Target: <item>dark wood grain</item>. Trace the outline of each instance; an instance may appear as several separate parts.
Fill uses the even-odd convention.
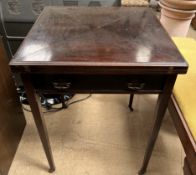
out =
[[[64,92],[68,91],[74,93],[89,93],[87,92],[96,93],[128,93],[132,92],[137,93],[158,93],[162,92],[165,82],[167,76],[165,75],[143,75],[145,74],[137,75],[139,74],[133,75],[99,75],[95,74],[89,75],[64,75],[56,74],[58,75],[48,74],[30,74],[31,81],[35,89],[43,91],[43,90]],[[66,83],[69,83],[69,87],[64,89],[65,88],[59,89],[61,88],[55,88],[55,83],[59,86],[65,86]],[[138,86],[139,89],[135,89],[130,87],[131,86]],[[139,87],[142,86],[141,88]]]
[[[8,58],[5,51],[2,41],[2,39],[0,36],[0,175],[7,175],[9,169],[12,162],[23,132],[25,125],[26,124],[21,105],[19,101],[19,97],[18,97],[10,69],[8,65]]]
[[[45,122],[45,120],[41,111],[41,105],[39,101],[39,98],[36,93],[34,88],[33,87],[29,77],[25,75],[23,75],[22,78],[24,85],[26,91],[27,97],[29,100],[29,104],[31,107],[31,108],[35,123],[37,127],[39,135],[43,145],[44,150],[50,166],[49,172],[51,172],[55,171],[55,166],[52,154],[52,152],[49,140],[47,129]]]
[[[134,93],[131,93],[130,95],[129,104],[128,106],[132,112],[133,110],[133,105]]]
[[[176,76],[180,73],[186,73],[188,66],[186,62],[179,52],[169,36],[163,28],[158,20],[149,9],[143,8],[89,8],[81,7],[77,8],[73,7],[46,7],[43,12],[36,22],[16,54],[10,65],[13,71],[21,73],[26,89],[28,98],[39,133],[52,171],[54,169],[54,165],[45,123],[38,106],[35,96],[35,91],[53,92],[62,94],[63,92],[86,93],[125,93],[129,94],[138,93],[160,93],[155,114],[155,123],[152,134],[147,148],[141,173],[145,172],[152,153],[153,148],[160,129],[160,128]]]
[[[25,71],[34,71],[49,70],[57,73],[61,66],[61,72],[67,72],[69,67],[71,69],[71,73],[82,69],[82,72],[88,72],[93,66],[93,71],[111,71],[116,72],[116,68],[120,72],[126,69],[126,73],[130,71],[140,71],[141,68],[147,71],[153,71],[154,69],[169,73],[185,72],[187,65],[175,45],[160,24],[158,20],[148,8],[125,8],[121,7],[105,8],[88,8],[82,7],[78,8],[74,7],[46,7],[41,15],[38,19],[25,40],[17,52],[10,64],[16,72],[16,67],[25,66]]]
[[[155,120],[150,138],[148,142],[147,148],[146,151],[144,158],[143,164],[141,169],[139,172],[140,175],[142,175],[146,172],[147,166],[149,162],[154,146],[157,139],[158,134],[167,108],[168,102],[169,102],[172,91],[176,78],[175,74],[170,76],[168,76],[168,78],[165,84],[165,86],[163,91],[164,92],[160,94],[158,98],[157,103],[155,110]]]

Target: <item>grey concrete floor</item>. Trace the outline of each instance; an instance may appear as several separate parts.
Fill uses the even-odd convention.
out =
[[[93,95],[88,100],[75,104],[64,110],[57,112],[44,114],[47,125],[56,167],[56,171],[52,174],[57,175],[136,175],[141,166],[148,138],[151,131],[154,119],[153,113],[157,97],[156,95],[136,95],[134,101],[134,111],[130,112],[128,105],[129,95]],[[182,175],[182,169],[184,154],[180,141],[170,118],[169,113],[167,113],[162,126],[146,175]],[[48,175],[48,165],[31,113],[25,112],[27,123],[24,133],[10,170],[9,175]],[[192,28],[187,36],[196,38],[196,33]],[[87,95],[76,95],[72,100],[80,99]]]

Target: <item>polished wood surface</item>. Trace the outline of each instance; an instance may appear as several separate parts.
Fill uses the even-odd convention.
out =
[[[79,7],[81,8],[71,7],[67,8],[63,7],[46,7],[41,15],[38,19],[25,40],[17,52],[14,59],[10,63],[11,66],[19,66],[24,65],[26,71],[36,71],[44,69],[49,69],[54,72],[62,71],[60,67],[65,71],[64,66],[71,67],[71,74],[75,69],[76,73],[78,70],[76,66],[84,69],[81,71],[85,72],[86,68],[93,67],[93,71],[100,71],[104,70],[116,72],[116,69],[122,70],[129,69],[125,72],[130,72],[130,68],[133,70],[141,68],[145,68],[149,71],[157,70],[170,73],[185,72],[187,65],[176,47],[160,24],[158,20],[148,8],[126,8],[121,7],[111,8],[91,8]]]
[[[22,135],[26,122],[23,114],[21,105],[19,101],[19,97],[18,97],[10,69],[8,65],[8,58],[5,51],[2,41],[2,38],[0,38],[0,175],[7,175],[9,169],[12,162],[18,145],[22,136]]]
[[[62,93],[68,91],[72,93],[90,93],[88,92],[95,93],[129,93],[132,91],[135,93],[158,93],[162,92],[165,82],[167,75],[151,75],[153,74],[147,75],[142,74],[140,75],[136,74],[132,75],[99,75],[95,74],[87,75],[73,75],[67,74],[69,75],[61,74],[42,74],[33,74],[29,75],[32,83],[35,89],[40,91],[44,91],[49,93],[53,93],[57,91]]]
[[[24,74],[22,77],[24,85],[25,88],[29,90],[27,92],[26,90],[27,98],[32,100],[29,100],[29,104],[31,107],[32,112],[34,116],[37,116],[34,119],[36,125],[38,130],[38,132],[40,136],[44,149],[46,155],[50,166],[49,172],[53,172],[55,169],[54,162],[51,149],[49,142],[49,139],[47,130],[45,122],[45,120],[41,111],[41,104],[37,101],[39,101],[39,97],[36,93],[35,90],[32,85],[31,82],[28,77],[24,77]]]
[[[145,173],[156,139],[158,135],[176,77],[179,73],[186,73],[188,66],[172,41],[157,19],[149,9],[143,8],[110,8],[60,7],[46,7],[17,52],[14,59],[9,63],[14,72],[20,72],[25,86],[35,122],[50,166],[50,171],[54,171],[55,167],[50,146],[46,125],[39,109],[39,103],[35,97],[35,92],[43,91],[47,93],[53,92],[58,93],[68,92],[81,93],[125,93],[129,94],[142,93],[160,93],[156,108],[154,126],[149,140],[140,174]]]
[[[162,121],[164,117],[167,106],[171,95],[174,84],[176,79],[176,75],[171,75],[173,76],[169,76],[165,83],[165,84],[164,88],[163,93],[160,94],[158,98],[155,110],[155,119],[154,126],[152,130],[152,135],[151,133],[150,139],[148,143],[142,167],[139,172],[139,174],[143,175],[146,172],[147,166],[149,162],[154,146],[158,136],[159,131],[161,127]]]

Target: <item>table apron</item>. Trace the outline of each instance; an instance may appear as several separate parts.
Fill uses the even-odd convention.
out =
[[[154,75],[151,74],[147,75],[79,75],[45,74],[29,74],[30,78],[33,85],[36,90],[40,91],[44,91],[48,93],[62,93],[66,92],[81,93],[158,93],[162,92],[164,85],[168,75],[164,75],[160,74]]]

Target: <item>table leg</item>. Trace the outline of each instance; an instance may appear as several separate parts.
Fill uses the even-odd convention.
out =
[[[133,110],[133,105],[132,107],[134,95],[133,93],[130,94],[129,107],[132,112]]]
[[[184,162],[183,171],[184,175],[194,175],[194,172],[192,172],[190,166],[188,162],[187,157],[184,158]]]
[[[152,154],[153,149],[159,132],[162,122],[163,119],[167,108],[170,97],[172,92],[173,86],[175,82],[176,78],[176,75],[170,75],[166,81],[165,86],[162,93],[160,94],[158,98],[156,107],[155,112],[155,120],[151,135],[149,140],[144,158],[142,167],[139,172],[139,175],[141,175],[145,173],[151,156]]]
[[[26,92],[29,104],[31,108],[35,123],[38,130],[39,135],[42,142],[43,147],[50,166],[49,172],[51,172],[55,171],[55,167],[53,158],[50,144],[47,130],[45,122],[45,120],[41,111],[41,106],[37,95],[36,94],[35,89],[34,89],[28,76],[24,76],[23,74],[22,78]]]

